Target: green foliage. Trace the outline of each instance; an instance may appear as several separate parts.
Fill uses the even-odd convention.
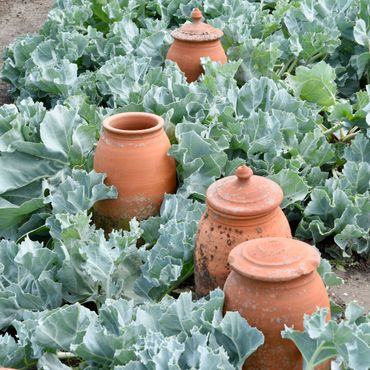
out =
[[[295,91],[296,95],[307,101],[315,103],[321,106],[326,107],[335,104],[336,98],[335,99],[336,91],[335,78],[336,78],[334,69],[324,62],[321,62],[314,65],[311,69],[303,66],[297,67],[295,76],[290,76],[289,81]]]
[[[304,363],[303,370],[312,370],[318,365],[336,356],[342,363],[343,368],[358,370],[368,370],[370,361],[370,343],[368,334],[370,327],[370,316],[364,315],[363,309],[355,303],[350,303],[346,309],[345,314],[345,320],[340,321],[339,323],[333,320],[326,322],[327,310],[324,309],[319,310],[311,316],[305,315],[304,320],[304,331],[302,332],[286,327],[282,334],[283,338],[292,340],[296,345],[302,354]]]
[[[162,205],[160,217],[155,217],[141,223],[144,230],[144,239],[148,242],[156,241],[154,245],[150,250],[142,249],[141,257],[143,264],[141,268],[141,276],[137,279],[134,289],[139,295],[149,299],[159,300],[193,273],[193,259],[195,240],[198,222],[205,208],[204,205],[196,201],[192,201],[179,196],[172,196],[167,195]]]
[[[18,38],[5,51],[1,77],[11,84],[17,102],[0,107],[0,225],[0,250],[0,329],[7,330],[11,324],[17,333],[17,340],[7,334],[0,337],[0,364],[19,368],[68,369],[61,357],[70,355],[82,368],[151,369],[173,368],[190,369],[236,369],[263,341],[261,334],[247,325],[237,314],[227,313],[222,320],[222,293],[214,292],[209,299],[192,303],[189,293],[175,300],[166,296],[193,273],[193,253],[198,221],[205,208],[204,201],[207,187],[220,177],[232,175],[240,164],[247,163],[257,175],[265,176],[280,184],[284,191],[283,209],[290,220],[298,224],[295,236],[318,243],[335,240],[326,250],[337,257],[370,253],[370,129],[370,100],[369,5],[367,0],[280,0],[276,1],[220,0],[58,0],[38,34]],[[148,111],[164,117],[166,131],[173,144],[169,152],[177,161],[178,194],[165,196],[160,215],[141,222],[132,219],[130,231],[115,231],[108,236],[93,226],[91,210],[96,201],[116,198],[116,190],[104,184],[105,175],[92,172],[94,151],[101,132],[101,122],[105,116],[124,111]],[[306,319],[306,333],[299,333],[287,328],[284,335],[293,339],[304,354],[307,370],[323,359],[339,354],[348,368],[363,369],[369,345],[364,318],[351,319],[358,310],[351,305],[345,322],[325,324],[322,312]],[[223,45],[230,60],[224,66],[202,57],[204,73],[196,82],[189,84],[175,63],[164,60],[171,41],[170,30],[187,21],[194,6],[200,7],[207,22],[224,30]],[[341,283],[324,260],[318,270],[328,286]],[[340,344],[334,334],[343,329],[345,344]]]
[[[366,135],[359,134],[352,142],[351,146],[347,148],[344,153],[344,157],[347,161],[338,177],[328,179],[323,186],[316,187],[311,194],[311,199],[304,212],[304,216],[297,230],[297,235],[301,237],[312,236],[316,243],[331,235],[333,236],[336,243],[342,250],[344,255],[349,255],[353,252],[362,253],[368,253],[370,245],[370,228],[369,215],[370,207],[369,198],[370,171],[368,147],[369,139]],[[333,253],[339,253],[334,248]]]
[[[31,241],[28,237],[20,244],[4,240],[0,242],[0,329],[7,328],[14,319],[23,321],[29,313],[59,307],[63,302],[76,303],[91,302],[99,307],[108,299],[131,298],[137,302],[148,301],[158,301],[166,294],[193,273],[193,253],[197,224],[204,210],[204,205],[175,195],[168,195],[163,203],[161,215],[142,222],[142,229],[137,221],[131,220],[130,231],[114,231],[106,238],[102,229],[96,229],[86,211],[92,206],[86,202],[88,192],[93,193],[96,199],[107,198],[113,191],[102,184],[102,176],[93,172],[89,174],[74,170],[71,176],[56,189],[51,189],[48,201],[53,205],[53,213],[47,218],[46,222],[54,241],[47,249],[41,242]],[[146,244],[138,249],[137,242],[144,232],[144,240],[154,245]],[[65,184],[74,184],[73,189],[65,188]]]
[[[174,368],[189,369],[209,369],[210,364],[213,369],[231,369],[240,368],[246,359],[262,344],[264,339],[262,333],[248,325],[246,321],[236,312],[229,312],[223,318],[223,292],[216,289],[208,298],[193,302],[190,293],[182,293],[178,299],[168,297],[157,303],[135,306],[133,301],[121,299],[115,300],[110,299],[102,306],[97,314],[77,303],[52,310],[41,312],[37,315],[28,315],[27,320],[22,323],[18,321],[14,323],[19,339],[17,343],[8,334],[0,338],[0,363],[6,366],[22,366],[26,363],[51,368],[70,369],[59,361],[57,355],[63,352],[68,352],[69,356],[80,361],[80,368],[151,369],[166,369],[170,363]]]

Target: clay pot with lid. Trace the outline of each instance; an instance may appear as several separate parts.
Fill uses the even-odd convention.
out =
[[[224,287],[225,298],[224,311],[238,311],[248,322],[252,326],[256,327],[263,332],[265,339],[264,345],[257,350],[246,362],[243,369],[254,370],[302,370],[302,356],[293,342],[282,338],[281,333],[285,325],[290,327],[294,326],[295,330],[303,330],[303,320],[304,314],[313,314],[318,307],[330,309],[330,304],[325,286],[316,270],[320,263],[320,255],[314,247],[300,241],[286,238],[272,238],[256,239],[242,243],[232,250],[229,257],[231,272],[226,281]],[[330,368],[330,361],[315,368],[322,370]],[[328,313],[327,320],[331,319]]]
[[[231,176],[220,179],[211,185],[206,192],[206,203],[207,207],[199,223],[195,249],[195,289],[198,296],[204,296],[217,287],[222,287],[230,271],[228,264],[228,257],[231,250],[237,245],[248,240],[273,236],[278,236],[291,238],[291,230],[287,219],[279,206],[283,199],[283,192],[279,185],[264,177],[253,175],[253,171],[248,166],[240,166],[237,170],[235,176]]]
[[[172,31],[171,36],[175,39],[167,54],[166,58],[177,63],[180,69],[185,73],[188,82],[193,82],[204,72],[200,61],[201,57],[208,57],[212,60],[222,63],[227,63],[227,58],[225,52],[219,39],[224,35],[222,31],[202,22],[202,14],[198,8],[195,8],[192,13],[193,22],[185,24],[176,30]]]
[[[107,173],[106,184],[116,186],[118,193],[118,199],[98,201],[94,206],[94,220],[98,227],[102,227],[105,231],[109,232],[113,229],[128,228],[129,221],[134,217],[138,220],[143,220],[158,213],[165,193],[174,193],[176,189],[176,169],[175,160],[167,154],[170,147],[170,142],[164,130],[164,120],[155,114],[134,112],[135,113],[120,113],[107,118],[103,123],[104,130],[97,145],[94,161],[94,171]]]

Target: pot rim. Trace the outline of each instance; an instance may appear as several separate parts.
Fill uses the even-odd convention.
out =
[[[108,117],[103,120],[103,126],[105,130],[111,133],[122,135],[138,135],[154,133],[161,130],[164,126],[164,122],[163,118],[157,115],[151,113],[141,112],[125,112],[123,113],[114,114]],[[146,124],[150,127],[140,129],[130,129],[120,128],[114,127],[114,124],[120,124],[124,126],[124,124],[130,125],[135,125],[133,119],[138,120],[137,124]],[[151,123],[152,125],[150,128]]]
[[[250,215],[238,215],[230,213],[220,211],[216,208],[212,207],[212,205],[207,202],[207,198],[205,202],[205,203],[208,209],[209,210],[213,213],[229,220],[241,220],[239,221],[252,220],[259,219],[269,215],[269,216],[273,217],[277,216],[273,213],[278,209],[282,207],[278,206],[277,206],[268,210],[265,212],[261,213],[257,213]]]

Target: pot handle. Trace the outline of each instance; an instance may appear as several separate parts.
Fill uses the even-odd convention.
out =
[[[236,171],[235,174],[239,180],[244,181],[248,180],[252,175],[253,177],[253,172],[251,168],[245,165],[241,165],[243,166],[239,166]]]
[[[198,9],[200,8],[194,8],[191,14],[192,18],[194,23],[196,23],[200,22],[202,18],[202,14],[200,10]]]

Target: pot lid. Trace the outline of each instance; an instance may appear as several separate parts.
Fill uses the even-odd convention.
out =
[[[277,237],[267,237],[269,238],[254,239],[240,244],[233,249],[229,255],[228,261],[232,269],[242,275],[255,280],[278,282],[291,280],[310,273],[318,268],[320,261],[320,254],[314,247],[306,243],[293,239]]]
[[[210,41],[219,39],[223,36],[223,32],[219,29],[215,28],[208,24],[201,22],[202,16],[201,11],[196,7],[192,12],[191,16],[194,22],[185,24],[179,28],[171,32],[171,36],[175,39],[179,40],[197,42]]]
[[[254,175],[252,169],[244,165],[237,168],[234,176],[229,176],[221,179],[212,184],[208,189],[206,195],[206,204],[215,211],[227,215],[239,217],[252,217],[268,213],[279,206],[283,199],[283,192],[279,185],[272,181],[264,177]]]

